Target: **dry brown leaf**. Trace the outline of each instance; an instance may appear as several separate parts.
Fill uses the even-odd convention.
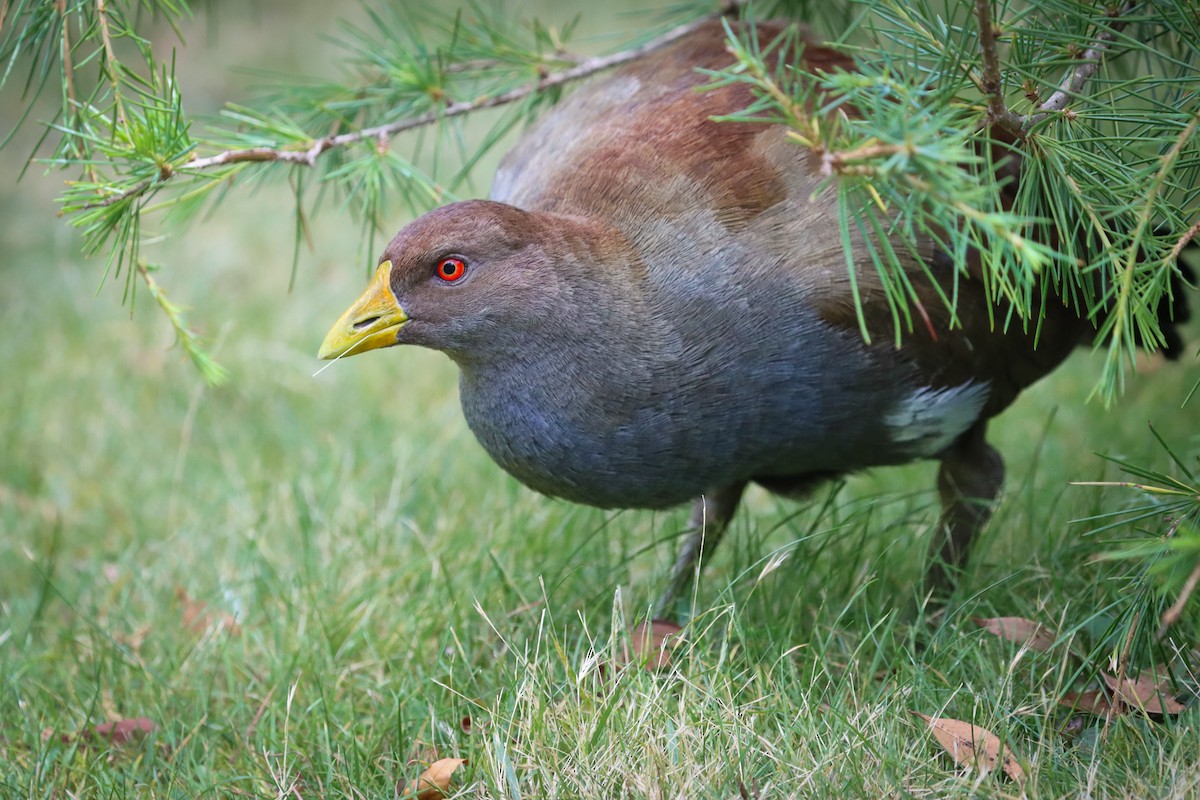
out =
[[[182,587],[176,587],[176,597],[181,606],[181,620],[183,628],[197,634],[203,634],[211,628],[221,631],[228,631],[230,635],[237,636],[240,632],[240,625],[232,615],[228,613],[215,614],[207,610],[207,602],[193,599]]]
[[[455,758],[444,758],[434,762],[420,774],[416,780],[405,784],[400,793],[401,797],[417,800],[440,800],[449,794],[452,775],[459,766],[467,763],[467,759]]]
[[[1086,713],[1098,716],[1107,716],[1113,708],[1113,703],[1105,693],[1098,690],[1079,692],[1068,692],[1059,699],[1059,704]],[[1119,703],[1115,713],[1120,714],[1122,710]]]
[[[992,771],[999,765],[1010,778],[1020,783],[1024,783],[1025,775],[1011,748],[1002,748],[999,738],[987,729],[965,722],[948,718],[931,717],[914,711],[909,711],[927,723],[937,741],[959,765],[976,766],[986,771]]]
[[[120,746],[139,741],[152,732],[157,729],[157,724],[148,718],[140,717],[119,720],[94,726],[79,733],[78,738],[81,742],[99,740],[115,746]],[[61,737],[63,742],[70,742],[72,738],[68,733]]]
[[[1145,670],[1135,678],[1118,679],[1102,672],[1101,677],[1117,698],[1129,706],[1151,714],[1161,715],[1181,713],[1185,707],[1170,694],[1170,676],[1151,670]]]
[[[630,640],[632,644],[632,654],[624,646],[619,660],[619,666],[630,664],[637,664],[649,671],[661,671],[669,668],[671,664],[671,652],[681,641],[682,628],[677,624],[668,620],[655,619],[648,623],[644,622],[634,627],[630,632]]]
[[[1020,617],[997,617],[995,618],[975,618],[973,621],[995,636],[1027,646],[1031,649],[1041,652],[1048,652],[1056,644],[1057,637],[1054,631],[1034,621]]]

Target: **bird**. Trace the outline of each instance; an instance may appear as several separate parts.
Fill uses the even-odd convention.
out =
[[[850,274],[839,229],[837,202],[810,150],[796,145],[782,124],[716,119],[748,108],[754,98],[745,82],[714,84],[704,71],[732,66],[724,25],[714,20],[570,94],[525,132],[500,162],[489,199],[454,201],[405,225],[385,248],[369,286],[328,331],[318,357],[330,359],[402,344],[441,350],[458,365],[461,408],[473,434],[497,465],[538,493],[600,508],[666,508],[692,502],[688,531],[656,609],[667,610],[693,581],[725,532],[748,484],[800,500],[822,482],[857,471],[927,459],[938,460],[937,490],[941,504],[926,581],[935,591],[952,589],[977,532],[986,524],[1004,481],[1004,461],[987,440],[988,422],[1095,333],[1095,326],[1065,302],[1045,302],[1038,326],[1000,324],[981,278],[978,253],[961,263],[928,239],[895,248],[925,318],[896,343],[882,280],[858,241]],[[802,50],[783,55],[804,71],[854,69],[853,61],[841,51],[803,40]],[[759,23],[753,34],[765,45],[783,33],[782,23]],[[939,292],[954,285],[957,309],[951,313]],[[854,286],[869,333],[860,330]]]

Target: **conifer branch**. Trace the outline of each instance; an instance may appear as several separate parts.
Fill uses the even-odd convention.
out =
[[[1171,250],[1168,259],[1173,262],[1178,259],[1182,252],[1193,239],[1200,234],[1200,220],[1197,220],[1177,241]]]
[[[140,196],[150,189],[153,183],[151,179],[146,179],[122,191],[99,200],[80,204],[72,210],[82,211],[106,207],[114,205],[133,197]]]
[[[1088,81],[1097,71],[1108,45],[1128,23],[1127,17],[1138,4],[1135,0],[1128,0],[1118,8],[1110,8],[1107,15],[1112,21],[1108,27],[1097,34],[1090,47],[1079,56],[1079,62],[1062,83],[1059,89],[1046,100],[1039,108],[1039,113],[1027,116],[1023,127],[1027,130],[1051,114],[1062,111],[1070,101],[1079,95]]]
[[[317,141],[309,150],[299,153],[292,151],[273,151],[263,148],[245,151],[247,158],[241,159],[236,151],[223,153],[211,159],[213,166],[238,160],[273,160],[269,153],[280,152],[278,159],[312,166],[319,155],[329,149],[371,139],[378,139],[479,110],[510,104],[534,93],[569,83],[636,59],[685,36],[711,19],[714,15],[709,15],[679,26],[640,46],[609,55],[579,60],[575,67],[556,73],[551,73],[537,82],[498,95],[453,103],[443,109],[420,116],[362,130],[328,137]],[[190,168],[205,168],[209,159],[200,159],[189,164]]]
[[[219,386],[227,380],[228,374],[224,367],[214,361],[202,347],[195,333],[190,329],[182,309],[169,299],[165,292],[153,276],[146,264],[135,258],[134,263],[139,274],[156,302],[165,314],[176,334],[179,343],[210,386]]]
[[[104,55],[102,62],[104,71],[112,86],[115,111],[115,123],[124,126],[128,123],[120,90],[119,65],[114,49],[111,32],[107,0],[96,0],[96,10],[97,24],[101,37]],[[64,37],[67,29],[64,24]]]
[[[836,27],[847,49],[865,54],[857,69],[801,79],[793,72],[768,70],[757,47],[738,53],[739,68],[713,75],[716,82],[749,82],[758,101],[737,119],[788,124],[793,140],[813,153],[826,178],[844,188],[861,230],[894,226],[916,235],[944,237],[948,252],[980,252],[989,293],[1023,321],[1037,313],[1029,301],[1038,285],[1052,285],[1094,312],[1110,354],[1101,378],[1106,399],[1119,381],[1122,358],[1138,341],[1154,341],[1164,269],[1200,232],[1195,209],[1200,160],[1199,126],[1185,103],[1200,65],[1200,45],[1190,38],[1191,0],[1098,0],[1086,4],[1035,3],[1018,16],[994,0],[957,0],[966,17],[952,23],[924,6],[895,0],[865,0],[878,29]],[[175,81],[173,65],[156,61],[125,0],[57,0],[36,4],[0,2],[0,61],[62,65],[60,143],[49,165],[82,170],[60,198],[61,212],[83,231],[86,253],[108,252],[118,271],[124,262],[163,307],[190,355],[207,368],[197,341],[137,255],[141,215],[179,208],[177,219],[194,213],[208,192],[259,168],[301,179],[307,170],[271,170],[274,162],[322,171],[322,183],[343,192],[371,244],[386,200],[401,199],[416,213],[443,197],[440,184],[389,143],[395,135],[508,105],[479,152],[492,148],[546,90],[551,91],[643,56],[738,8],[745,0],[726,0],[724,8],[609,56],[587,57],[567,54],[557,33],[534,24],[532,42],[491,30],[500,21],[459,16],[374,15],[370,30],[350,29],[347,60],[357,79],[283,86],[254,106],[227,105],[229,123],[196,138]],[[989,130],[1019,151],[1045,119],[1065,115],[1093,94],[1096,113],[1039,136],[1039,158],[1023,160],[1021,185],[1062,189],[1007,206],[997,184],[1013,174],[988,170],[977,143]],[[1119,56],[1140,69],[1098,93],[1100,65]],[[1063,236],[1054,247],[1039,244],[1042,220],[1069,229],[1076,218],[1087,236]],[[1110,279],[1102,297],[1070,267],[1086,260]],[[1135,21],[1156,31],[1150,39],[1120,33]],[[171,18],[181,7],[172,0],[144,0]],[[871,258],[885,272],[895,263],[895,252],[876,251]],[[135,44],[145,64],[122,61],[128,44]],[[480,157],[464,152],[458,181]],[[449,34],[451,47],[431,44],[433,34]],[[1026,99],[1018,108],[1017,79]],[[163,203],[147,205],[163,188]]]
[[[980,87],[988,99],[988,115],[991,123],[1014,135],[1019,135],[1022,128],[1022,119],[1008,108],[1005,102],[993,18],[991,0],[975,0],[975,10],[979,31],[983,70]]]
[[[156,180],[144,180],[120,193],[80,206],[84,209],[109,206],[139,195],[179,174],[195,173],[219,167],[250,162],[282,162],[313,168],[321,155],[331,150],[370,140],[385,140],[396,134],[481,110],[507,105],[523,99],[535,93],[576,81],[636,59],[673,42],[727,11],[722,11],[683,24],[639,46],[608,55],[576,60],[575,66],[565,70],[550,73],[536,82],[496,95],[486,96],[469,101],[454,102],[441,109],[424,114],[350,132],[322,137],[303,149],[261,147],[226,150],[211,156],[197,158],[163,171]],[[97,0],[100,7],[105,0]]]
[[[1110,7],[1106,14],[1112,21],[1108,27],[1098,33],[1088,48],[1079,54],[1077,64],[1055,92],[1039,107],[1036,113],[1022,117],[1014,113],[1007,107],[1004,97],[991,0],[975,0],[974,6],[979,32],[983,73],[977,83],[987,98],[989,119],[991,123],[1018,137],[1051,114],[1062,111],[1070,101],[1082,92],[1087,82],[1097,71],[1108,46],[1128,23],[1127,17],[1138,4],[1135,0],[1129,0],[1119,7]]]

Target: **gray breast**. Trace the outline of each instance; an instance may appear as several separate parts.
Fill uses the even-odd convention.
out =
[[[748,308],[726,319],[715,313],[684,315],[694,329],[672,343],[657,342],[658,362],[634,350],[614,359],[567,358],[560,347],[542,351],[532,342],[521,360],[463,368],[461,386],[464,415],[477,438],[498,464],[533,489],[577,502],[604,507],[663,507],[682,503],[716,487],[761,477],[825,475],[911,459],[965,428],[987,393],[971,388],[924,394],[910,383],[908,370],[887,372],[856,337],[831,330],[818,320],[794,312],[788,325]]]

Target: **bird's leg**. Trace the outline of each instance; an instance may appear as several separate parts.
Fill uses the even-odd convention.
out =
[[[963,434],[943,454],[937,481],[942,510],[930,549],[930,562],[926,576],[926,587],[937,592],[948,594],[957,581],[958,574],[965,565],[975,535],[989,519],[1004,479],[1004,466],[1001,455],[986,442],[986,422],[981,421]]]
[[[740,482],[708,493],[695,501],[688,526],[688,536],[680,550],[673,568],[669,585],[655,604],[655,613],[660,616],[666,614],[668,610],[690,584],[719,542],[739,504],[746,482]]]

